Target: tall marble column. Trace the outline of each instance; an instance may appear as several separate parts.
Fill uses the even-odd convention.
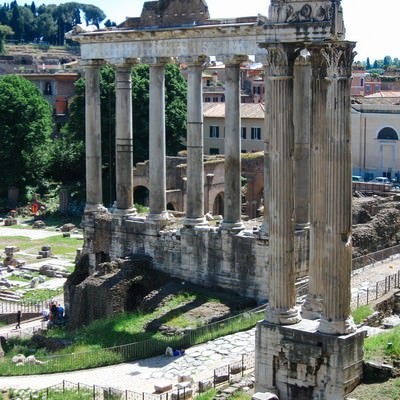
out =
[[[225,146],[224,150],[225,160],[224,166],[225,170],[224,197],[224,218],[220,228],[230,230],[242,229],[243,227],[241,220],[241,131],[240,94],[240,66],[242,62],[247,61],[248,56],[235,56],[225,60],[225,72],[226,76],[225,89]]]
[[[85,69],[85,111],[86,115],[85,122],[85,136],[86,158],[86,201],[85,212],[97,212],[106,210],[102,204],[103,200],[102,193],[102,177],[101,136],[101,118],[100,95],[100,68],[102,61],[98,60],[87,61],[83,66]]]
[[[311,60],[312,78],[311,134],[310,141],[310,229],[309,252],[309,290],[305,302],[302,307],[302,316],[307,319],[317,319],[321,317],[322,309],[322,296],[324,292],[324,286],[323,277],[325,265],[324,256],[327,199],[326,194],[327,177],[324,164],[326,160],[327,124],[326,118],[327,112],[327,105],[326,101],[329,82],[325,77],[325,73],[321,73],[321,65],[323,62],[323,58],[318,48],[312,52]]]
[[[150,198],[149,200],[150,212],[147,219],[154,221],[168,221],[168,214],[166,208],[166,139],[165,116],[165,64],[171,61],[168,59],[155,59],[150,65],[150,93],[149,116],[149,168]]]
[[[322,315],[318,330],[323,333],[332,334],[347,334],[357,330],[350,314],[351,289],[352,249],[351,238],[352,216],[351,144],[350,103],[352,65],[354,55],[353,50],[356,43],[348,42],[332,42],[328,44],[323,44],[312,49],[312,53],[317,53],[322,61],[320,70],[328,84],[326,96],[326,153],[325,162],[319,167],[326,171],[326,181],[325,185],[326,195],[325,234],[319,244],[324,248],[323,299]]]
[[[204,213],[204,169],[203,160],[204,156],[203,139],[203,110],[202,77],[202,67],[207,57],[193,57],[184,60],[187,65],[188,75],[187,80],[188,84],[187,103],[187,189],[186,216],[183,223],[187,227],[206,224]]]
[[[266,47],[268,52],[267,70],[266,79],[268,80],[266,98],[266,110],[268,128],[267,135],[270,139],[270,182],[269,211],[269,267],[270,271],[269,300],[265,318],[268,322],[285,325],[297,323],[301,318],[296,308],[294,242],[295,215],[294,210],[294,162],[293,158],[294,148],[293,103],[293,71],[295,56],[293,47],[289,46],[272,45]]]
[[[132,92],[131,69],[132,65],[129,63],[124,63],[120,65],[116,65],[115,78],[116,106],[116,202],[117,206],[115,213],[123,215],[128,215],[135,214],[133,199],[133,143],[132,120]]]
[[[311,67],[307,50],[303,50],[300,54],[296,61],[294,69],[294,107],[293,111],[294,123],[294,181],[295,193],[294,198],[296,221],[295,219],[296,229],[303,229],[309,226],[310,183],[310,142],[311,108]]]

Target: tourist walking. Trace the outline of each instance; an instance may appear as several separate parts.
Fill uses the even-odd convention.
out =
[[[16,317],[17,319],[17,323],[15,329],[21,329],[20,322],[21,324],[21,310],[18,310],[17,313]]]

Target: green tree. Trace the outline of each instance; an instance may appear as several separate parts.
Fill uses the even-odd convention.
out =
[[[4,54],[6,52],[5,43],[6,37],[14,34],[13,30],[8,26],[6,25],[1,25],[0,23],[0,54]]]
[[[371,66],[370,59],[371,58],[367,57],[366,64],[366,70],[372,69],[371,68]]]
[[[49,146],[51,142],[52,122],[52,110],[50,105],[43,97],[37,87],[23,77],[12,75],[0,76],[0,147],[1,151],[0,162],[0,168],[3,172],[0,176],[0,193],[5,194],[10,186],[18,186],[23,194],[27,185],[36,186],[43,182],[49,163]]]

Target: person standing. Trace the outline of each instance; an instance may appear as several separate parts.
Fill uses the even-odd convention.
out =
[[[15,329],[21,329],[20,322],[21,324],[21,310],[18,310],[17,313],[16,318],[17,316],[17,323]]]

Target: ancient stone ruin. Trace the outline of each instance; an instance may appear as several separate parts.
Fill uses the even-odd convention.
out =
[[[82,255],[87,261],[87,270],[75,281],[69,281],[67,300],[75,303],[81,287],[97,273],[101,262],[136,256],[147,256],[152,262],[153,268],[194,283],[228,289],[260,301],[269,300],[264,322],[258,323],[256,339],[256,391],[275,392],[281,400],[341,399],[359,382],[362,372],[362,346],[364,334],[357,331],[350,317],[351,221],[350,84],[354,43],[346,41],[340,0],[271,0],[268,17],[251,17],[227,20],[211,20],[204,1],[186,1],[184,11],[181,0],[146,2],[140,19],[129,19],[117,29],[76,34],[73,38],[81,44],[82,65],[86,72],[86,178],[85,241]],[[264,157],[264,222],[258,229],[246,230],[241,218],[240,173],[240,64],[248,59],[249,54],[264,62],[266,70],[266,114],[267,128]],[[188,70],[186,212],[178,234],[169,234],[168,227],[171,222],[166,206],[164,66],[173,59],[186,65]],[[205,219],[204,197],[202,82],[202,66],[211,55],[225,63],[226,89],[224,191],[223,195],[224,213],[220,227],[210,226]],[[150,182],[149,216],[138,217],[133,204],[131,68],[136,63],[150,64],[149,178]],[[111,212],[102,205],[99,68],[104,61],[112,64],[116,71],[116,208]],[[300,314],[296,305],[296,278],[308,273],[310,277],[310,292]],[[100,304],[97,296],[88,296],[89,308],[95,310],[110,306],[107,298]],[[80,311],[71,309],[72,320]],[[188,15],[193,15],[192,23],[188,24]]]

